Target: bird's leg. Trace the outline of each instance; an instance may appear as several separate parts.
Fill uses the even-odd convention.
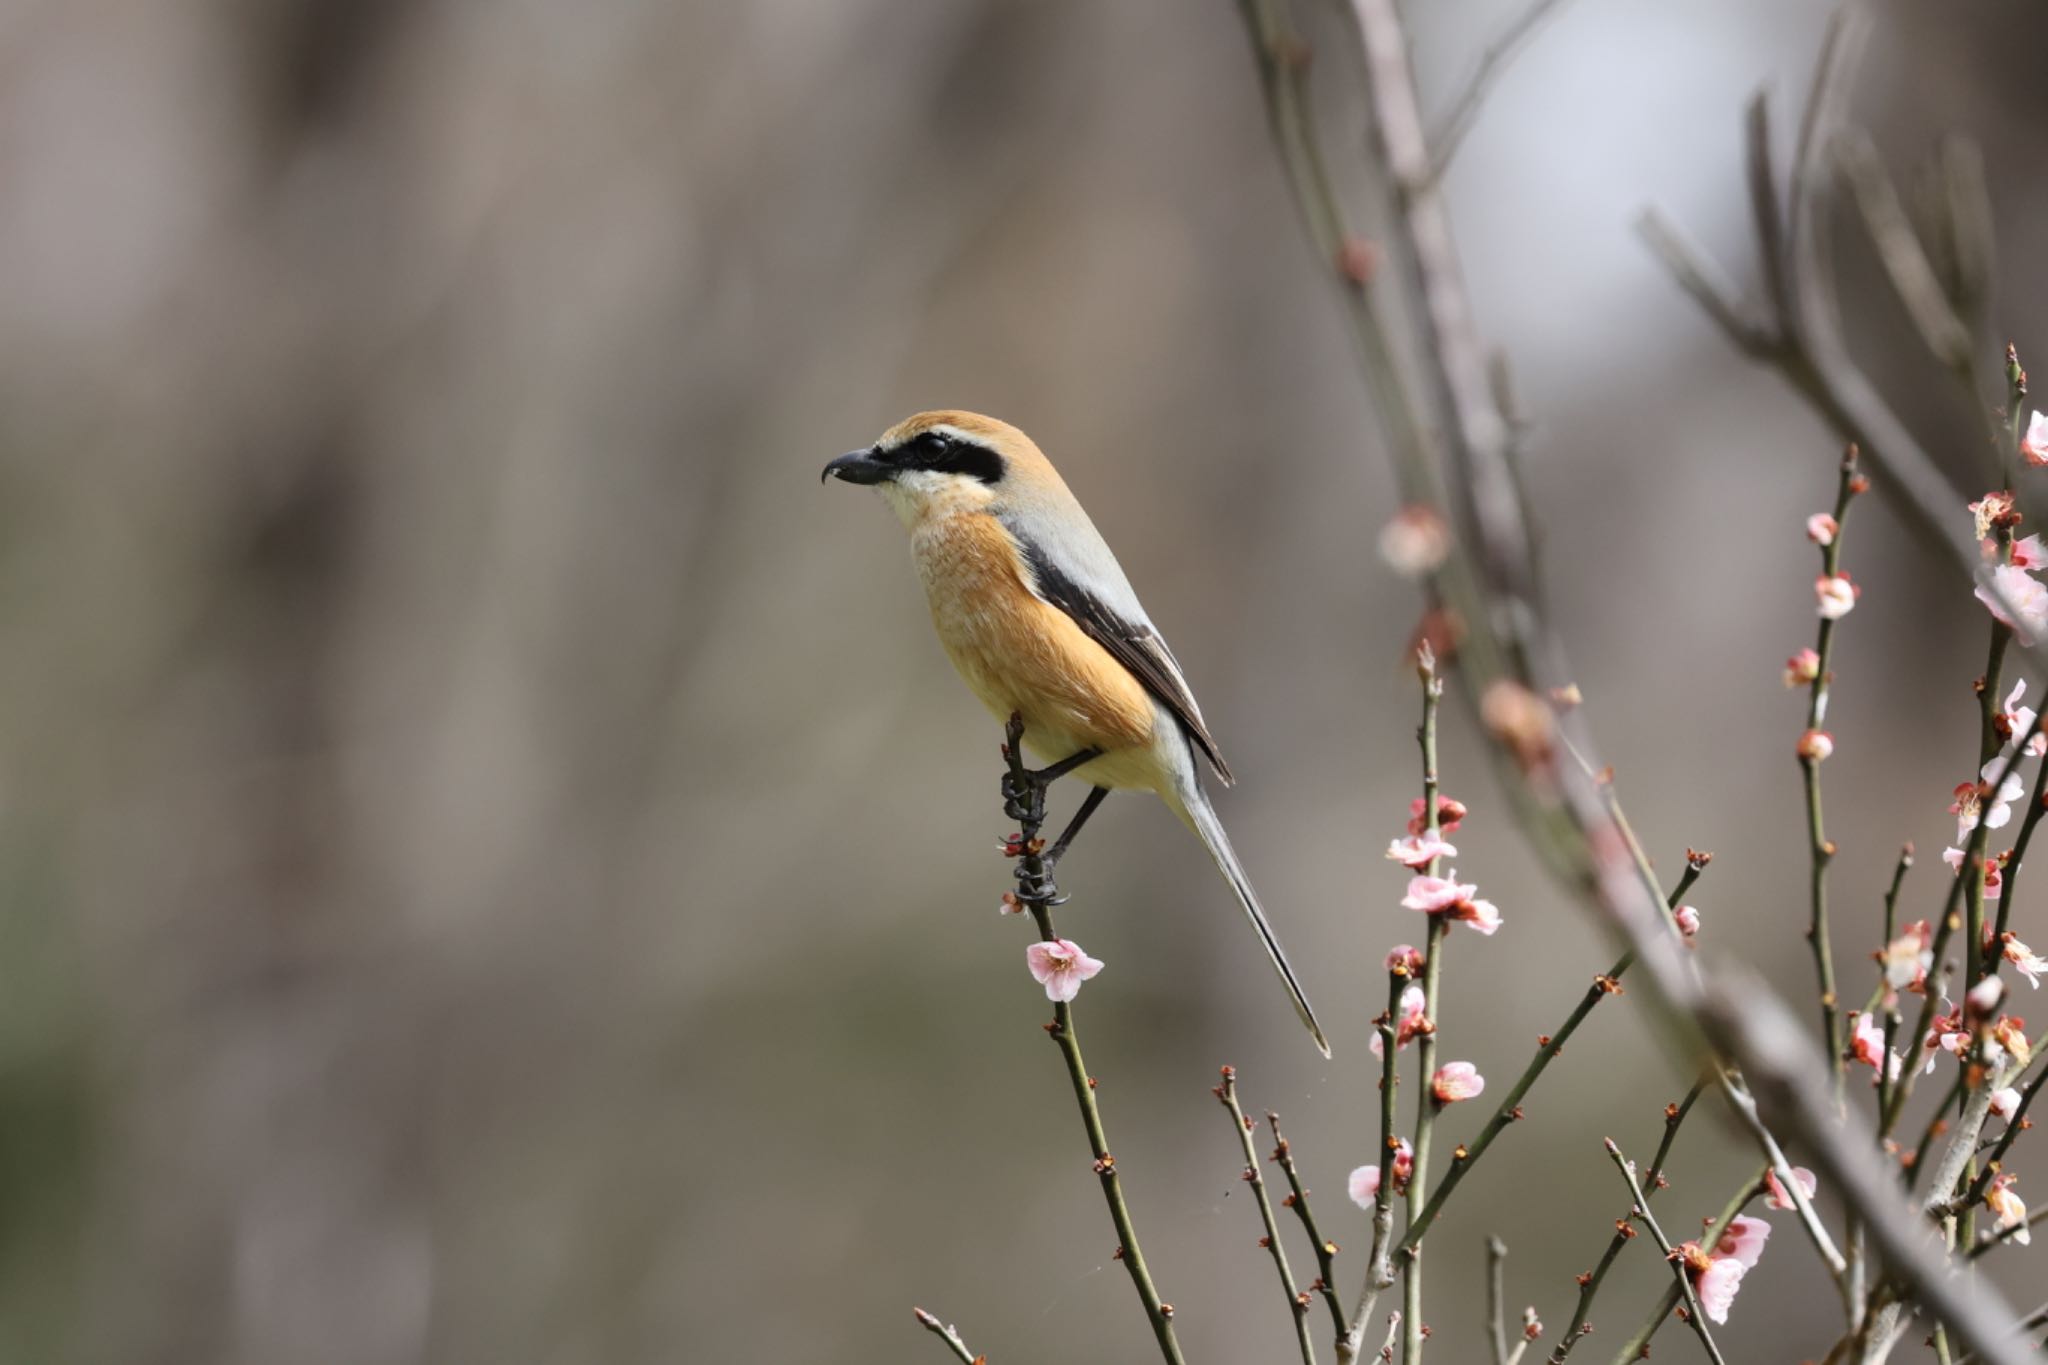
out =
[[[1108,787],[1093,787],[1072,819],[1053,844],[1041,857],[1041,861],[1049,868],[1055,865],[1064,855],[1078,833],[1109,793]]]
[[[1016,873],[1019,900],[1041,904],[1056,904],[1060,900],[1050,869],[1107,791],[1095,789],[1051,850],[1045,849],[1038,833],[1046,818],[1045,797],[1049,784],[1100,756],[1100,749],[1089,747],[1035,772],[1023,766],[1021,741],[1024,728],[1021,716],[1013,712],[1006,727],[1006,741],[1003,752],[1008,766],[1002,785],[1006,814],[1019,822],[1020,831],[1005,847],[1010,856],[1018,858]]]

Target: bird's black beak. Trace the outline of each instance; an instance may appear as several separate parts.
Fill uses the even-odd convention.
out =
[[[874,485],[888,480],[893,472],[890,466],[875,458],[873,450],[869,449],[846,454],[833,460],[827,464],[821,474],[821,482],[835,476],[845,482],[860,485]]]

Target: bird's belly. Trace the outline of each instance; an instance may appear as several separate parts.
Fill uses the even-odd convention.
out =
[[[1157,766],[1150,753],[1158,723],[1154,701],[1139,681],[1065,614],[1029,593],[1016,572],[1014,552],[1000,526],[987,518],[988,529],[956,526],[916,547],[937,634],[963,680],[991,712],[1004,720],[1014,711],[1024,719],[1026,748],[1050,763],[1092,746],[1106,754],[1079,771],[1084,780],[1110,787],[1155,787]]]

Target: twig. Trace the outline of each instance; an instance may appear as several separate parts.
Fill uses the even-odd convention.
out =
[[[1114,1257],[1124,1263],[1142,1302],[1165,1361],[1172,1365],[1185,1365],[1172,1324],[1172,1306],[1162,1300],[1146,1264],[1120,1183],[1116,1160],[1110,1151],[1096,1094],[1096,1082],[1086,1067],[1069,1003],[1054,1002],[1054,1018],[1046,1027],[1066,1062],[1094,1159],[1093,1164],[1120,1241]],[[1023,885],[1041,884],[1046,873],[1039,852],[1038,832],[1044,820],[1043,789],[1038,787],[1028,816],[1020,821],[1022,854],[1020,864]],[[1021,743],[1024,727],[1020,716],[1013,713],[1008,722],[1004,754],[1013,782],[1030,783]],[[1019,900],[1031,913],[1043,942],[1058,939],[1048,902],[1019,895]]]
[[[1505,1320],[1504,1263],[1507,1253],[1506,1245],[1499,1237],[1490,1235],[1486,1242],[1487,1271],[1486,1322],[1495,1365],[1508,1365],[1508,1349]]]
[[[1975,1241],[1964,1254],[1966,1258],[1973,1260],[2016,1236],[2022,1229],[2031,1230],[2035,1225],[2048,1220],[2048,1208],[2034,1210],[2023,1222],[1994,1230]]]
[[[1597,976],[1556,1032],[1540,1036],[1535,1054],[1473,1141],[1454,1153],[1454,1163],[1395,1249],[1397,1256],[1419,1241],[1443,1210],[1444,1203],[1503,1131],[1523,1117],[1522,1099],[1599,1002],[1620,991],[1620,983],[1634,961],[1634,953],[1625,953],[1604,973]],[[1667,907],[1674,910],[1711,861],[1711,855],[1688,850],[1687,866],[1666,900]]]
[[[1632,1215],[1648,1229],[1660,1250],[1672,1264],[1677,1284],[1687,1307],[1690,1321],[1705,1350],[1716,1365],[1726,1364],[1712,1337],[1693,1287],[1688,1269],[1648,1208],[1648,1200],[1637,1181],[1633,1168],[1612,1139],[1604,1139],[1606,1150],[1628,1184],[1635,1204]]]
[[[1483,51],[1477,65],[1428,141],[1432,149],[1429,173],[1432,181],[1442,178],[1495,82],[1539,28],[1561,8],[1565,0],[1532,0]]]
[[[1304,1365],[1315,1365],[1315,1349],[1308,1321],[1310,1294],[1298,1291],[1261,1173],[1252,1137],[1253,1122],[1243,1111],[1236,1095],[1234,1067],[1226,1065],[1221,1068],[1221,1082],[1213,1091],[1229,1114],[1245,1160],[1245,1166],[1241,1177],[1252,1189],[1265,1231],[1260,1243],[1271,1253],[1295,1329]]]
[[[1335,1351],[1339,1365],[1353,1365],[1364,1348],[1364,1332],[1381,1293],[1395,1282],[1395,1274],[1389,1254],[1392,1241],[1393,1162],[1399,1141],[1395,1135],[1399,1001],[1411,979],[1404,963],[1390,964],[1387,988],[1387,1008],[1375,1024],[1382,1046],[1379,1137],[1380,1179],[1375,1196],[1372,1239],[1368,1255],[1365,1280],[1347,1328],[1340,1334]]]
[[[1439,913],[1428,916],[1423,973],[1425,1025],[1416,1042],[1418,1089],[1411,1175],[1406,1197],[1407,1228],[1397,1254],[1407,1254],[1403,1269],[1404,1308],[1403,1365],[1420,1365],[1425,1337],[1422,1303],[1423,1278],[1418,1229],[1428,1226],[1420,1219],[1428,1194],[1428,1174],[1435,1117],[1440,1107],[1431,1088],[1441,1012],[1440,992],[1447,917]],[[1417,660],[1424,707],[1417,735],[1422,765],[1424,837],[1432,839],[1440,834],[1437,716],[1443,685],[1427,643],[1418,651]],[[1429,861],[1427,873],[1439,874],[1441,858]]]
[[[1821,755],[1801,752],[1800,761],[1806,801],[1809,838],[1811,916],[1808,935],[1819,984],[1824,1038],[1839,1100],[1844,1077],[1844,1043],[1828,923],[1827,872],[1836,850],[1824,832],[1821,780]],[[1832,516],[1836,527],[1821,548],[1823,578],[1837,577],[1850,504],[1861,487],[1866,486],[1857,468],[1857,448],[1848,446],[1841,462],[1837,495]],[[1809,732],[1819,730],[1825,722],[1832,684],[1831,661],[1837,619],[1822,615],[1819,621],[1816,644],[1817,672],[1810,685],[1806,725]]]
[[[1675,1283],[1666,1288],[1642,1326],[1632,1335],[1613,1359],[1613,1365],[1627,1365],[1646,1355],[1651,1341],[1681,1301],[1681,1284]],[[1765,1192],[1764,1173],[1760,1172],[1739,1190],[1702,1234],[1699,1244],[1706,1246],[1717,1244],[1721,1237],[1747,1204]],[[1692,1314],[1697,1321],[1697,1310]]]
[[[1580,1292],[1570,1321],[1549,1358],[1550,1365],[1562,1365],[1578,1342],[1594,1330],[1588,1314],[1609,1270],[1631,1238],[1618,1227],[1594,1270],[1580,1277]],[[1663,1176],[1666,1162],[1678,1131],[1708,1082],[1703,1080],[1694,1084],[1682,1100],[1666,1107],[1665,1126],[1650,1169],[1644,1179],[1645,1198],[1653,1198],[1664,1185]]]
[[[2005,1129],[1987,1154],[1983,1168],[1966,1193],[1956,1201],[1956,1210],[1973,1205],[1982,1200],[1993,1178],[2000,1172],[2004,1157],[2014,1140],[2027,1126],[2024,1121],[2035,1097],[2048,1079],[2048,1067],[2043,1067],[2029,1082],[2013,1112],[2005,1117]]]
[[[926,1330],[939,1337],[946,1344],[957,1359],[968,1365],[985,1365],[985,1357],[976,1356],[963,1341],[954,1327],[942,1323],[940,1319],[920,1307],[915,1307],[913,1311],[917,1320]]]
[[[1290,1186],[1290,1194],[1281,1202],[1296,1213],[1315,1251],[1320,1274],[1310,1288],[1322,1296],[1330,1311],[1336,1333],[1341,1337],[1347,1326],[1334,1286],[1334,1258],[1339,1249],[1338,1244],[1324,1237],[1319,1228],[1308,1201],[1308,1191],[1302,1184],[1288,1139],[1280,1131],[1278,1113],[1268,1110],[1266,1118],[1275,1142],[1275,1148],[1271,1159],[1281,1166]]]

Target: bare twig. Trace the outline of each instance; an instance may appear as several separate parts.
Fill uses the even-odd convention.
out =
[[[948,1347],[957,1359],[968,1365],[985,1365],[985,1358],[975,1355],[963,1341],[954,1327],[944,1324],[940,1319],[920,1307],[915,1307],[913,1311],[917,1320],[926,1330],[939,1337]]]
[[[1365,1279],[1348,1327],[1341,1333],[1335,1349],[1339,1365],[1352,1365],[1364,1349],[1364,1333],[1381,1293],[1395,1282],[1395,1273],[1389,1253],[1392,1242],[1393,1165],[1399,1139],[1395,1136],[1399,1004],[1410,979],[1405,963],[1390,963],[1387,987],[1387,1008],[1375,1024],[1382,1047],[1378,1149],[1380,1156],[1380,1180],[1375,1196],[1372,1239],[1369,1251]]]
[[[1666,1288],[1640,1328],[1627,1341],[1613,1359],[1613,1365],[1628,1365],[1646,1355],[1651,1341],[1681,1301],[1681,1286],[1675,1282]],[[1751,1201],[1765,1192],[1764,1173],[1760,1171],[1732,1197],[1715,1220],[1708,1224],[1700,1239],[1703,1246],[1717,1243],[1733,1221]]]
[[[1252,1189],[1265,1231],[1259,1242],[1272,1256],[1295,1329],[1303,1365],[1314,1365],[1316,1355],[1308,1320],[1311,1295],[1298,1290],[1284,1247],[1275,1215],[1261,1174],[1252,1136],[1253,1121],[1244,1114],[1236,1094],[1234,1067],[1226,1065],[1221,1068],[1221,1083],[1214,1088],[1215,1095],[1228,1112],[1245,1161],[1241,1177]]]
[[[1453,101],[1428,142],[1432,150],[1429,173],[1432,180],[1441,179],[1494,84],[1543,24],[1559,11],[1566,0],[1532,0],[1483,51],[1472,74]]]
[[[1497,1236],[1489,1236],[1487,1240],[1486,1323],[1495,1365],[1508,1365],[1508,1349],[1505,1320],[1504,1263],[1507,1253],[1506,1244]]]
[[[1120,1183],[1116,1160],[1109,1148],[1096,1093],[1096,1082],[1086,1068],[1070,1005],[1064,1001],[1054,1003],[1054,1018],[1046,1028],[1065,1060],[1094,1158],[1092,1169],[1098,1178],[1120,1241],[1115,1254],[1125,1265],[1145,1309],[1164,1359],[1171,1365],[1185,1365],[1172,1323],[1172,1306],[1161,1299],[1146,1263]],[[1013,713],[1007,725],[1004,754],[1012,782],[1032,792],[1027,813],[1021,820],[1020,885],[1042,885],[1046,871],[1039,853],[1039,831],[1044,819],[1043,788],[1032,784],[1023,758],[1021,717]],[[1031,912],[1043,942],[1058,939],[1049,902],[1019,894],[1018,900]]]
[[[1611,1139],[1604,1139],[1604,1145],[1610,1157],[1627,1182],[1634,1200],[1632,1215],[1648,1229],[1658,1247],[1672,1265],[1677,1285],[1688,1310],[1690,1322],[1709,1357],[1719,1365],[1726,1365],[1707,1325],[1704,1313],[1693,1287],[1688,1269],[1648,1208],[1648,1200],[1637,1180],[1634,1169]]]
[[[1418,1243],[1428,1192],[1428,1176],[1435,1117],[1440,1107],[1431,1090],[1441,1014],[1441,984],[1447,915],[1433,914],[1428,917],[1423,975],[1425,1025],[1416,1042],[1418,1089],[1412,1171],[1406,1197],[1407,1229],[1396,1255],[1407,1253],[1403,1268],[1404,1310],[1403,1365],[1420,1365],[1425,1337],[1422,1302],[1423,1272]],[[1422,767],[1423,817],[1427,839],[1440,833],[1437,715],[1443,688],[1430,647],[1425,643],[1416,655],[1424,705],[1418,735]],[[1427,873],[1439,874],[1441,858],[1429,861]]]
[[[1278,1113],[1267,1111],[1266,1118],[1275,1142],[1272,1160],[1281,1166],[1290,1186],[1290,1193],[1282,1202],[1297,1214],[1314,1249],[1320,1274],[1310,1288],[1321,1295],[1330,1311],[1336,1333],[1340,1336],[1346,1331],[1346,1322],[1334,1288],[1334,1260],[1339,1245],[1322,1234],[1309,1204],[1308,1191],[1302,1183],[1292,1152],[1291,1145],[1280,1129]]]
[[[1605,1252],[1593,1271],[1579,1277],[1580,1291],[1571,1319],[1549,1358],[1550,1365],[1562,1365],[1578,1342],[1593,1331],[1589,1315],[1591,1307],[1611,1267],[1631,1238],[1618,1226]],[[1663,1174],[1676,1135],[1707,1083],[1703,1080],[1694,1084],[1681,1101],[1666,1106],[1664,1130],[1650,1168],[1643,1180],[1645,1199],[1654,1198],[1664,1185]]]

